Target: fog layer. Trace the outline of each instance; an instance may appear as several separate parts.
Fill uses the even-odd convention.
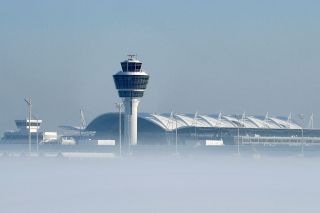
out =
[[[137,212],[247,212],[318,212],[319,206],[318,200],[320,189],[318,182],[320,175],[319,169],[320,158],[280,157],[263,157],[259,158],[232,156],[209,156],[203,157],[166,158],[142,157],[115,159],[90,159],[44,158],[2,157],[0,161],[1,180],[0,185],[0,204],[1,212]]]

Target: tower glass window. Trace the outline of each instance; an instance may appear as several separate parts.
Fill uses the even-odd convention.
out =
[[[125,62],[121,62],[122,71],[125,72],[137,72],[141,71],[142,64],[141,62],[137,62],[123,61]]]

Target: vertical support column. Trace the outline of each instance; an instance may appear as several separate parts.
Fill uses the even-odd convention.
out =
[[[130,125],[129,127],[130,119],[131,109],[130,98],[125,98],[123,99],[124,111],[124,145],[127,147],[130,143],[129,133]]]
[[[135,98],[125,98],[123,102],[124,104],[125,110],[124,129],[124,138],[125,144],[130,145],[137,145],[137,113],[139,101],[139,99]]]
[[[29,106],[29,122],[28,137],[28,144],[29,144],[28,148],[29,152],[29,156],[30,156],[32,149],[31,145],[32,141],[31,132],[31,125],[32,109],[32,102],[30,97],[29,100],[27,102]]]
[[[131,145],[137,145],[137,114],[139,102],[140,101],[136,98],[135,98],[131,100],[132,113],[131,122]]]

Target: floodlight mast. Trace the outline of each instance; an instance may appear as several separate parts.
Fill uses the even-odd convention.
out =
[[[121,131],[121,127],[122,129],[121,124],[121,113],[123,105],[123,103],[119,102],[120,103],[116,103],[116,107],[118,108],[119,112],[119,154],[121,158],[122,156],[122,144]]]
[[[32,117],[37,121],[37,125],[36,134],[37,132],[36,137],[36,143],[37,147],[36,145],[37,154],[39,151],[39,127],[40,129],[39,123],[39,119],[35,116]]]
[[[28,138],[29,142],[28,144],[29,156],[31,153],[31,118],[32,102],[31,98],[30,96],[28,100],[26,99],[24,99],[28,106],[29,110],[29,123]],[[28,125],[28,122],[27,123]]]
[[[198,111],[195,112],[197,113],[195,113],[193,121],[194,129],[195,133],[194,131],[195,137],[195,143],[199,142],[198,141],[197,134],[197,123],[198,115]]]
[[[303,121],[304,123],[304,114],[300,113],[302,114],[299,114],[299,118],[301,119],[301,155],[304,155],[304,133],[303,131],[304,125]]]
[[[236,116],[237,122],[238,120],[237,129],[237,136],[238,134],[237,139],[237,154],[240,155],[240,125],[241,127],[240,119],[241,115],[237,114]],[[244,116],[243,114],[242,118]]]
[[[80,109],[80,113],[81,127],[80,129],[83,130],[86,128],[87,124],[85,119],[84,114],[82,109]]]
[[[177,117],[178,117],[177,115],[179,114],[173,113],[173,117],[175,121],[175,155],[176,155],[180,154],[178,152],[178,122]]]
[[[309,120],[308,128],[313,129],[314,129],[314,114],[312,113]]]
[[[120,71],[113,76],[116,88],[118,92],[119,97],[122,98],[124,107],[124,141],[127,146],[128,144],[129,150],[131,145],[137,145],[137,117],[138,107],[140,100],[143,96],[149,80],[149,75],[141,70],[142,64],[137,58],[136,55],[130,54],[127,60],[121,62],[122,71]]]

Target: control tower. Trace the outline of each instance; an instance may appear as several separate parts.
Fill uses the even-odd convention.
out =
[[[124,138],[126,144],[135,145],[137,144],[137,115],[138,105],[140,100],[143,96],[145,90],[150,76],[141,69],[142,63],[137,59],[136,55],[128,55],[128,59],[122,62],[121,63],[122,71],[120,71],[113,76],[116,88],[118,92],[119,97],[122,98],[125,110],[124,125]]]

